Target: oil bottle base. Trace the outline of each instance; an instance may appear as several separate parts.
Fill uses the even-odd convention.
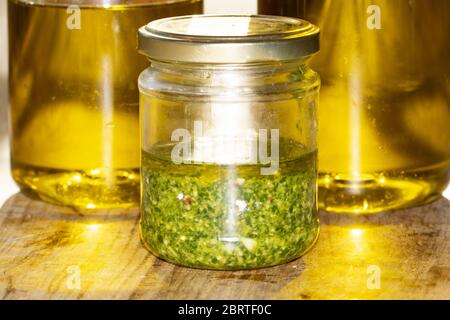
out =
[[[319,174],[319,208],[328,212],[362,214],[369,214],[423,205],[432,202],[440,197],[447,184],[449,173],[449,163],[430,168],[419,170],[378,173],[359,175],[357,179],[341,174]]]
[[[100,169],[84,170],[59,170],[42,168],[30,166],[19,166],[13,164],[12,174],[14,179],[24,193],[40,199],[46,202],[58,205],[68,206],[78,211],[90,211],[100,209],[125,208],[133,207],[139,204],[139,169],[111,170]]]

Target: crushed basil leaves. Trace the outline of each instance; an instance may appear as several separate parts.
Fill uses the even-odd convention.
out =
[[[281,160],[277,174],[265,176],[260,174],[261,165],[243,165],[187,164],[175,165],[170,160],[157,154],[143,151],[142,164],[142,180],[143,186],[141,224],[141,236],[148,249],[157,256],[175,264],[199,268],[230,270],[266,267],[284,263],[297,258],[310,248],[317,237],[319,226],[316,214],[316,152],[301,153],[293,159]]]

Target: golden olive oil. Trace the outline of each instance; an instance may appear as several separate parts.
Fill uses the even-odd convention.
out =
[[[12,175],[22,189],[50,202],[86,209],[134,206],[139,203],[139,175],[140,155],[138,98],[137,79],[139,74],[149,63],[136,52],[137,28],[155,19],[202,12],[202,1],[173,1],[164,5],[164,1],[135,1],[128,5],[70,7],[62,4],[35,4],[25,1],[9,0],[10,102],[12,165]]]
[[[360,0],[356,1],[340,0],[259,0],[259,12],[266,14],[278,14],[305,18],[321,27],[321,51],[312,61],[311,66],[321,75],[322,85],[319,112],[319,161],[320,181],[319,202],[322,209],[339,212],[370,213],[423,204],[438,198],[448,183],[450,175],[450,42],[450,2],[438,0]]]

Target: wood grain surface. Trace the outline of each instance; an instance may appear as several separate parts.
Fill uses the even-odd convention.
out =
[[[0,298],[5,299],[450,299],[450,201],[443,199],[425,207],[367,216],[354,216],[321,213],[321,234],[315,247],[302,258],[288,264],[271,268],[249,271],[227,272],[196,270],[175,266],[155,258],[144,249],[140,242],[138,234],[138,209],[117,211],[113,210],[91,214],[81,214],[30,199],[21,194],[17,194],[8,200],[0,211]]]

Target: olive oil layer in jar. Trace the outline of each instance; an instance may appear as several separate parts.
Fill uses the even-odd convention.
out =
[[[319,49],[319,29],[307,22],[297,19],[256,16],[212,16],[183,17],[158,20],[140,29],[140,51],[151,59],[151,67],[145,70],[139,78],[142,137],[142,171],[141,236],[148,249],[157,256],[175,264],[198,268],[235,270],[272,266],[290,261],[305,253],[315,243],[319,227],[316,211],[316,105],[320,83],[318,75],[307,66],[308,59]]]
[[[202,12],[202,2],[194,0],[178,1],[133,0],[113,1],[89,0],[75,1],[59,0],[8,0],[9,28],[11,144],[12,174],[16,182],[25,192],[50,202],[69,206],[79,209],[88,209],[135,206],[139,204],[139,122],[137,77],[146,65],[146,59],[136,52],[136,32],[141,25],[155,19]]]
[[[305,18],[321,27],[321,52],[311,61],[311,66],[321,74],[322,82],[320,105],[318,109],[319,129],[319,207],[331,211],[361,213],[370,213],[424,204],[439,198],[448,183],[450,176],[450,1],[439,0],[259,0],[259,12],[266,14],[275,14]]]

